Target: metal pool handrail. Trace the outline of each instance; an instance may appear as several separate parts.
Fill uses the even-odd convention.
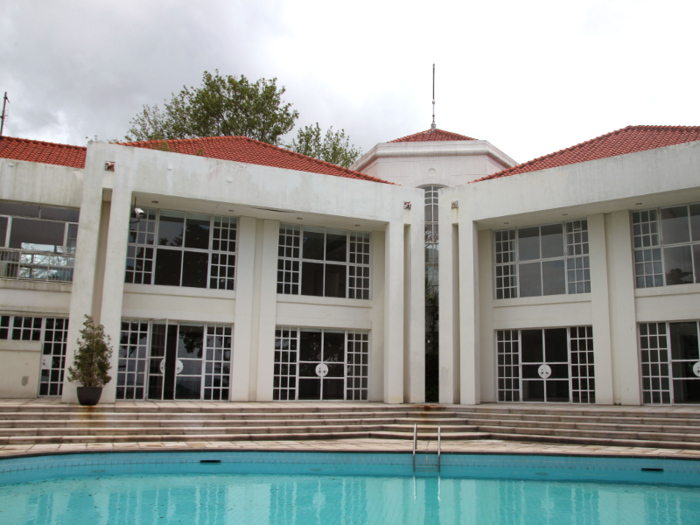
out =
[[[437,460],[438,472],[440,472],[441,464],[441,429],[439,424],[438,427],[438,431],[437,452]]]
[[[413,448],[413,470],[415,473],[415,461],[417,442],[417,424],[414,424]]]

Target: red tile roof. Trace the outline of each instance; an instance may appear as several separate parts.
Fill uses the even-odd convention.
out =
[[[158,150],[252,164],[330,175],[361,180],[390,184],[392,183],[358,172],[354,171],[282,148],[242,136],[223,136],[206,138],[159,140],[125,143],[121,145]]]
[[[696,141],[700,141],[700,127],[664,126],[629,126],[579,144],[535,159],[474,181],[475,182],[541,170],[600,159]]]
[[[64,166],[76,168],[84,168],[87,148],[83,147],[45,142],[33,140],[9,137],[0,137],[0,158],[4,158],[18,160]]]
[[[478,140],[473,138],[458,134],[442,130],[435,128],[437,129],[431,129],[390,141],[391,143],[410,142],[422,142],[445,141],[455,141]]]

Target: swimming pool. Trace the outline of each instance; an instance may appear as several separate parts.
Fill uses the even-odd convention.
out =
[[[411,454],[282,452],[192,451],[184,452],[135,452],[92,454],[72,454],[0,459],[0,524],[178,524],[334,524],[571,523],[584,524],[613,523],[700,523],[700,461],[653,458],[587,457],[468,454],[443,454],[439,473],[435,455],[418,455],[415,474]]]

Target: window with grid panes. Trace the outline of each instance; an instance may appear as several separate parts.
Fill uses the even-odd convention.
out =
[[[62,396],[68,333],[68,319],[58,318],[46,318],[44,325],[44,333],[42,349],[42,355],[40,385],[39,396]]]
[[[206,335],[205,357],[204,400],[229,400],[230,377],[232,356],[232,327],[229,325],[208,325]]]
[[[144,399],[146,384],[146,377],[149,340],[149,322],[141,320],[124,320],[122,322],[118,361],[117,386],[117,399],[126,400],[137,400]]]
[[[281,294],[362,299],[370,299],[370,233],[285,224],[281,224],[279,232],[277,293]]]
[[[130,221],[129,242],[127,256],[125,282],[137,284],[149,284],[231,290],[235,289],[235,275],[237,240],[237,219],[232,217],[207,215],[174,211],[146,209],[146,216],[137,222]]]
[[[586,219],[555,224],[494,232],[495,256],[495,295],[497,299],[567,294],[590,293],[590,267],[587,223]]]
[[[632,212],[632,221],[636,288],[642,288],[695,283],[700,282],[700,204],[692,204]]]
[[[421,187],[424,189],[425,221],[425,263],[426,279],[432,292],[438,291],[438,283],[439,267],[438,260],[439,238],[439,213],[438,190],[445,186],[432,185]]]
[[[296,400],[297,396],[297,390],[298,342],[299,334],[297,328],[281,327],[276,330],[275,335],[275,357],[273,387],[273,400]]]
[[[365,332],[347,332],[346,375],[346,400],[361,400],[366,401],[368,398],[368,376],[369,354],[369,334]]]

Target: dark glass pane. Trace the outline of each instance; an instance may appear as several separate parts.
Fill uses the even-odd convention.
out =
[[[559,260],[542,262],[543,296],[552,295],[565,294],[566,292],[565,262],[563,258]]]
[[[180,279],[182,256],[182,252],[173,250],[159,249],[156,255],[156,270],[154,284],[158,285],[175,286],[180,286]]]
[[[530,228],[520,229],[518,232],[518,240],[519,259],[520,261],[531,260],[540,258],[540,240],[539,227]]]
[[[539,375],[538,370],[541,365],[535,364],[530,365],[522,364],[522,375],[523,379],[542,379]]]
[[[545,359],[548,363],[557,362],[561,362],[568,363],[567,329],[563,328],[557,329],[548,329],[544,330],[545,346]]]
[[[162,398],[162,392],[163,380],[162,376],[156,375],[151,375],[149,378],[148,399],[152,399],[159,400]]]
[[[698,344],[697,322],[686,322],[684,323],[670,323],[672,360],[696,360],[700,359]]]
[[[300,363],[299,366],[299,377],[310,377],[314,378],[318,377],[316,373],[315,369],[317,365],[316,363]]]
[[[6,217],[0,217],[0,247],[4,247],[5,245],[6,234],[7,230],[8,218]]]
[[[323,400],[344,400],[344,381],[341,379],[323,379]]]
[[[207,253],[185,251],[183,257],[182,286],[205,288],[207,287],[207,280],[208,262],[209,254]]]
[[[14,218],[12,224],[9,246],[13,248],[20,248],[30,250],[58,252],[63,251],[63,247],[65,227],[64,223],[45,222],[37,220]]]
[[[338,378],[343,378],[345,374],[345,366],[342,364],[328,364],[328,372],[327,377]]]
[[[300,378],[298,388],[298,400],[320,400],[320,391],[321,379],[305,379]]]
[[[546,390],[547,396],[546,398],[547,402],[564,402],[568,403],[570,401],[569,394],[569,381],[546,381]]]
[[[523,363],[543,363],[543,345],[542,330],[537,330],[521,330],[521,336],[522,346],[521,350],[522,360]]]
[[[305,227],[303,233],[303,250],[302,257],[307,259],[324,260],[324,229],[318,228]]]
[[[323,296],[323,276],[324,264],[320,263],[302,262],[302,279],[301,294],[311,296]]]
[[[690,218],[692,237],[693,241],[700,241],[700,204],[689,205],[690,214]]]
[[[200,394],[201,386],[201,378],[197,377],[176,377],[176,384],[175,399],[200,399],[201,393]]]
[[[519,264],[519,275],[520,297],[541,296],[542,294],[541,277],[541,263],[537,262],[538,263]]]
[[[202,371],[202,360],[184,359],[179,361],[183,364],[183,368],[180,374],[185,375],[201,375]]]
[[[210,216],[206,215],[202,215],[188,214],[186,222],[185,243],[185,247],[208,250],[209,246]]]
[[[39,206],[16,203],[0,202],[0,214],[4,215],[26,217],[39,218]]]
[[[543,226],[541,228],[542,258],[560,257],[564,255],[564,240],[562,224],[557,224],[553,225]]]
[[[693,246],[693,255],[695,275],[695,282],[700,284],[700,244]]]
[[[42,219],[55,220],[69,222],[73,222],[77,223],[79,220],[79,210],[75,210],[63,208],[43,207],[42,206],[40,214]]]
[[[540,380],[536,381],[527,381],[523,380],[522,383],[523,401],[536,402],[542,402],[545,400],[544,395],[544,381]]]
[[[700,379],[691,380],[673,380],[674,403],[700,403]]]
[[[158,244],[162,246],[182,246],[184,229],[184,213],[178,212],[161,211],[158,232]]]
[[[177,358],[201,358],[202,356],[204,331],[203,325],[192,325],[180,324],[178,332],[177,351]]]
[[[323,362],[344,362],[345,348],[345,335],[342,331],[341,333],[325,331],[324,336],[324,343]]]
[[[661,209],[660,218],[661,218],[662,238],[664,244],[670,244],[682,242],[688,242],[690,238],[688,215],[688,208],[685,206]]]
[[[691,251],[691,246],[679,246],[681,247],[664,248],[663,252],[664,256],[664,267],[666,274],[666,284],[671,285],[684,284],[693,282],[693,269]]]
[[[328,230],[326,236],[326,261],[333,261],[346,262],[347,258],[346,254],[347,250],[347,236],[346,232],[342,231]]]
[[[321,343],[322,339],[320,331],[306,331],[302,330],[300,334],[300,346],[299,361],[309,361],[320,362],[322,358],[322,345]]]
[[[333,264],[327,264],[325,270],[325,297],[346,297],[346,277],[347,267]]]

